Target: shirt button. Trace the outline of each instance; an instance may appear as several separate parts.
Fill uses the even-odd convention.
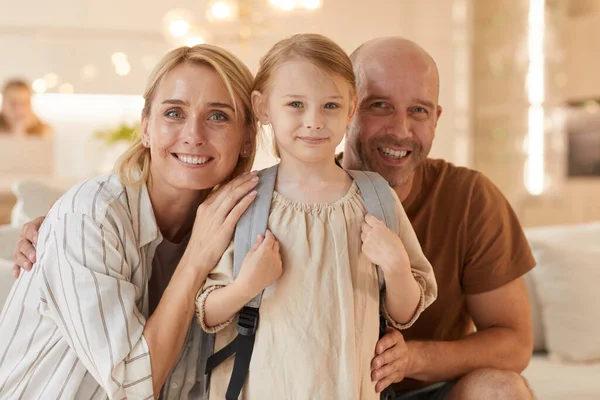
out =
[[[172,383],[171,386],[172,389],[178,389],[179,387],[178,383]]]

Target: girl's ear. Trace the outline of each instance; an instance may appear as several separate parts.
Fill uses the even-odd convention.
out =
[[[267,97],[258,91],[254,90],[251,95],[252,108],[259,121],[262,125],[266,125],[270,124],[270,121],[268,115],[266,104]]]
[[[358,104],[358,97],[356,94],[351,100],[349,110],[349,117],[348,122],[350,123],[356,112]]]

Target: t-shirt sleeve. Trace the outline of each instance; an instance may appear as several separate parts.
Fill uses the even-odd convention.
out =
[[[206,333],[215,333],[223,329],[233,321],[234,317],[223,323],[213,327],[208,327],[205,322],[205,305],[207,297],[213,291],[233,283],[233,257],[234,245],[232,241],[215,268],[211,272],[208,276],[202,288],[198,293],[196,301],[196,314],[198,322]]]
[[[478,294],[494,290],[523,275],[535,266],[535,261],[521,226],[515,213],[508,201],[496,186],[482,174],[477,174],[472,189],[466,220],[467,243],[465,262],[463,266],[461,279],[463,290],[466,294]]]

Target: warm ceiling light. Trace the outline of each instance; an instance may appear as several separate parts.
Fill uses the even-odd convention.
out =
[[[175,37],[181,37],[185,35],[189,32],[190,28],[190,24],[186,21],[182,19],[178,19],[171,22],[169,26],[169,30],[171,34]]]
[[[196,36],[192,37],[187,40],[186,44],[188,47],[192,47],[197,45],[204,44],[205,42],[204,38],[203,38],[199,36]]]
[[[43,79],[37,79],[33,81],[32,86],[33,91],[38,94],[43,93],[47,90],[47,82]]]
[[[49,73],[44,76],[44,80],[45,80],[47,84],[47,88],[52,88],[56,86],[58,82],[58,77],[56,74],[52,73]]]
[[[286,11],[289,11],[295,8],[295,0],[270,0],[271,4],[280,8]]]
[[[233,11],[231,5],[223,1],[218,1],[212,5],[211,10],[212,16],[218,19],[227,19],[232,17]]]
[[[307,9],[317,9],[321,7],[321,0],[303,0],[301,1],[302,7],[303,7]]]
[[[122,64],[127,63],[127,55],[121,52],[116,52],[112,54],[111,59],[112,62],[115,66],[118,65]]]
[[[131,68],[129,64],[127,63],[122,63],[124,64],[120,64],[116,65],[115,72],[120,76],[125,76],[129,74],[131,70]]]

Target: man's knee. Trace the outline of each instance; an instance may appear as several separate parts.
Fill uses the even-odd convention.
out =
[[[532,400],[534,397],[526,381],[521,375],[514,372],[492,369],[482,369],[473,372],[460,379],[449,394],[448,400],[465,400],[478,399],[501,400]]]

